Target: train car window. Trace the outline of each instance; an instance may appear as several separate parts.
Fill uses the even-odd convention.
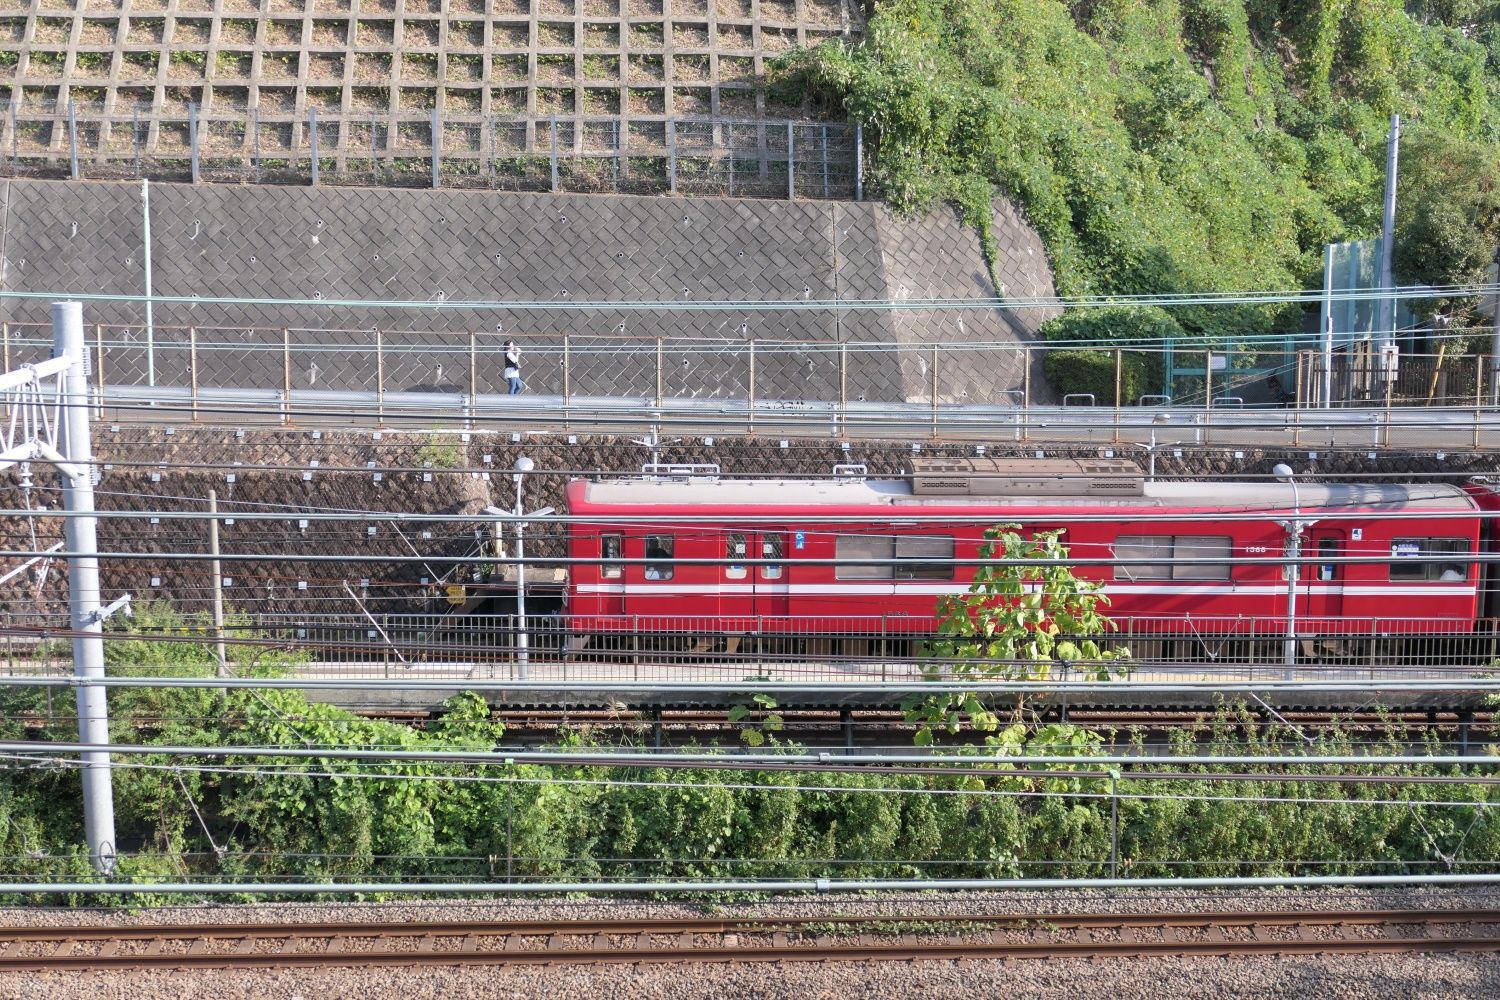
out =
[[[1173,549],[1172,580],[1230,580],[1232,543],[1229,536],[1175,536]],[[1183,562],[1183,560],[1222,560],[1224,562]]]
[[[601,534],[600,540],[602,560],[615,560],[623,558],[623,536],[619,534]],[[622,563],[605,561],[601,563],[601,579],[620,579],[623,574],[623,567]]]
[[[836,538],[835,558],[839,561],[835,568],[835,578],[841,580],[880,579],[892,579],[894,569],[888,564],[861,564],[858,560],[871,559],[892,559],[894,549],[893,540],[890,536],[870,535],[841,535]]]
[[[954,539],[950,536],[898,536],[895,540],[894,555],[897,560],[902,560],[894,567],[896,579],[951,580],[954,576],[954,567],[951,563],[923,561],[930,559],[952,560],[954,553]]]
[[[743,563],[737,564],[733,561],[746,559],[748,551],[746,534],[732,533],[726,536],[726,559],[730,561],[725,567],[725,578],[734,580],[743,579],[747,577],[747,567]]]
[[[1330,559],[1338,557],[1340,548],[1338,538],[1324,537],[1318,540],[1317,545],[1318,559]],[[1317,579],[1321,581],[1331,581],[1336,579],[1338,570],[1338,563],[1325,562],[1318,565]]]
[[[761,557],[766,560],[781,559],[783,554],[783,536],[779,533],[766,533],[761,535]],[[761,580],[773,580],[780,579],[783,572],[782,564],[768,562],[761,565]]]
[[[1117,559],[1144,560],[1155,560],[1151,564],[1117,565],[1115,569],[1116,577],[1128,580],[1143,580],[1166,579],[1171,578],[1172,536],[1160,535],[1131,536],[1123,535],[1117,537],[1114,546],[1114,554]]]
[[[1390,580],[1453,582],[1467,581],[1469,571],[1470,541],[1463,538],[1395,538],[1392,543],[1390,570]]]
[[[674,568],[670,561],[673,557],[675,538],[670,535],[646,535],[645,540],[645,559],[657,561],[646,563],[644,577],[648,580],[669,580],[673,578]]]

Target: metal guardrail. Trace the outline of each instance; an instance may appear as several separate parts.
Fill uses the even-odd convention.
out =
[[[224,630],[235,664],[250,664],[261,650],[272,660],[289,650],[308,674],[358,678],[517,678],[525,670],[566,680],[717,679],[727,684],[758,678],[819,681],[942,679],[955,675],[926,649],[928,623],[893,616],[845,617],[775,616],[721,618],[626,615],[588,617],[588,632],[575,631],[564,616],[438,614],[325,615],[260,613],[240,616]],[[1500,673],[1500,620],[1461,621],[1393,618],[1330,618],[1298,621],[1298,673],[1324,680],[1460,678]],[[1285,618],[1240,616],[1209,618],[1174,617],[1124,619],[1116,632],[1094,638],[1105,650],[1130,651],[1127,678],[1139,682],[1284,679]],[[12,632],[0,638],[0,656],[8,673],[71,669],[68,641],[40,636],[42,629],[66,635],[64,617],[13,615]],[[1052,681],[1092,678],[1098,665],[1045,661],[999,665],[1019,676],[1044,674]],[[212,627],[196,625],[161,633],[106,633],[110,638],[202,643],[212,656]],[[526,655],[518,656],[524,634]]]
[[[1215,389],[1234,388],[1236,405],[1215,405],[1226,396],[1141,396],[1132,406],[1122,381],[1094,407],[1058,407],[1031,374],[1048,352],[1068,346],[974,343],[910,344],[552,334],[522,337],[527,393],[508,396],[503,377],[503,336],[497,334],[189,327],[94,326],[90,333],[93,380],[101,416],[184,422],[413,424],[459,426],[629,429],[672,426],[709,433],[776,431],[818,436],[891,435],[906,437],[979,436],[1019,441],[1058,440],[1158,447],[1246,442],[1276,445],[1500,447],[1500,412],[1490,402],[1484,366],[1467,357],[1468,374],[1454,379],[1456,361],[1410,355],[1403,362],[1409,372],[1428,364],[1434,377],[1408,379],[1424,392],[1397,393],[1392,382],[1383,400],[1321,408],[1257,402],[1232,374],[1216,376]],[[0,359],[7,369],[48,356],[51,332],[33,324],[0,324]],[[899,399],[890,372],[921,369]],[[1117,371],[1136,350],[1114,349]]]

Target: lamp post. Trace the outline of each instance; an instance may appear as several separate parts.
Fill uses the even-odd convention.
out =
[[[525,522],[517,520],[515,524],[517,568],[516,582],[517,592],[517,616],[518,624],[516,658],[519,680],[528,680],[529,660],[529,636],[526,617],[526,587],[524,545]],[[515,499],[514,514],[518,519],[524,514],[523,499],[523,476],[534,469],[534,461],[523,455],[515,460],[513,479],[515,487]]]
[[[1297,596],[1300,573],[1301,540],[1305,525],[1300,516],[1300,495],[1294,471],[1287,464],[1277,464],[1272,471],[1278,480],[1291,485],[1293,496],[1293,519],[1279,522],[1287,529],[1290,561],[1286,574],[1288,583],[1286,627],[1283,652],[1284,676],[1287,680],[1295,680],[1297,607]]]
[[[517,679],[525,680],[529,679],[529,633],[526,608],[527,588],[525,566],[524,535],[527,522],[521,519],[528,516],[544,517],[554,512],[552,507],[544,507],[527,514],[524,509],[524,475],[534,470],[534,462],[529,457],[521,456],[514,462],[512,479],[515,486],[515,500],[513,509],[509,512],[493,506],[485,508],[488,514],[504,517],[509,516],[514,520],[516,535],[516,556],[517,630],[516,649]]]
[[[1156,454],[1158,446],[1156,438],[1158,426],[1167,425],[1171,419],[1171,413],[1159,413],[1152,416],[1150,427],[1150,439],[1149,443],[1138,445],[1148,452],[1148,470],[1146,482],[1154,482]],[[1174,441],[1161,446],[1169,446],[1180,442]]]

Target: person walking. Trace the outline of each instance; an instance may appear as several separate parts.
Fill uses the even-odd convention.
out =
[[[508,391],[510,395],[520,394],[524,389],[524,383],[521,377],[520,364],[520,352],[514,341],[506,341],[505,350],[504,375],[508,383]]]

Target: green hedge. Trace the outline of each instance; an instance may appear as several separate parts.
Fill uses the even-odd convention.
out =
[[[1115,402],[1115,352],[1100,350],[1064,350],[1049,352],[1044,361],[1044,374],[1059,396],[1075,393],[1094,393],[1096,406],[1113,406]],[[1125,351],[1122,355],[1120,373],[1120,402],[1125,405],[1134,405],[1141,395],[1160,393],[1163,380],[1161,356]]]
[[[1106,306],[1071,309],[1043,323],[1038,334],[1046,341],[1076,344],[1080,346],[1157,346],[1170,339],[1182,339],[1185,335],[1183,328],[1169,313],[1158,307],[1126,306]]]

